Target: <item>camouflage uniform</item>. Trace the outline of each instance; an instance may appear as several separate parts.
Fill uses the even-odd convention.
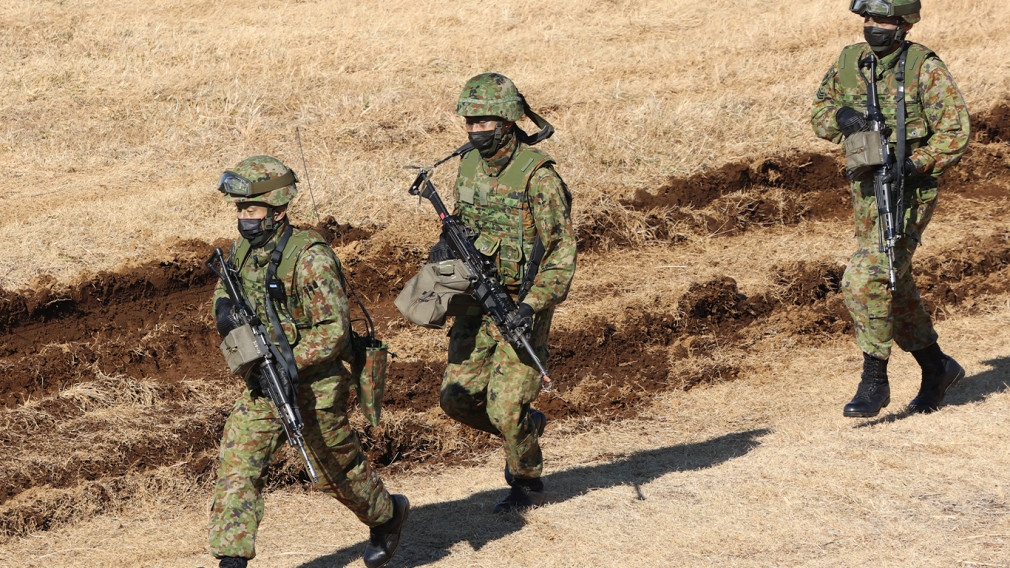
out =
[[[911,259],[936,206],[939,176],[958,161],[966,149],[969,135],[969,118],[965,103],[944,63],[928,49],[913,43],[909,48],[906,77],[906,135],[909,156],[921,175],[907,178],[904,196],[904,234],[895,251],[896,291],[889,290],[887,255],[878,251],[877,210],[874,195],[873,181],[852,183],[851,188],[854,204],[857,248],[846,269],[842,282],[846,304],[855,324],[858,345],[866,353],[878,359],[888,360],[893,342],[906,351],[917,351],[935,343],[937,335],[923,306],[911,272]],[[847,106],[863,112],[866,107],[866,86],[858,74],[858,61],[872,52],[865,42],[846,48],[822,81],[812,108],[812,125],[817,136],[836,142],[844,139],[834,115],[840,107]],[[897,87],[895,68],[900,54],[899,50],[883,57],[878,64],[877,89],[881,109],[889,125],[894,125]],[[895,133],[892,128],[890,143],[894,144]]]
[[[297,403],[304,422],[303,436],[310,460],[319,474],[317,488],[341,501],[367,526],[376,527],[393,518],[394,502],[360,448],[359,440],[347,420],[346,407],[352,377],[342,360],[349,356],[349,306],[339,260],[318,232],[294,228],[276,274],[287,290],[287,302],[273,302],[298,367]],[[265,506],[261,495],[265,473],[274,453],[287,441],[270,399],[262,394],[255,371],[246,379],[247,387],[235,403],[225,425],[209,526],[211,553],[218,558],[234,557],[249,559],[255,557],[255,537]],[[262,247],[250,248],[248,239],[235,240],[228,257],[239,270],[240,285],[276,345],[278,337],[265,308],[266,294],[265,282],[270,256],[288,225],[282,218],[272,237]],[[220,298],[227,296],[222,285],[214,294],[215,312]]]
[[[518,300],[530,306],[535,314],[531,343],[540,360],[546,361],[548,335],[555,307],[566,298],[576,267],[576,243],[570,217],[571,194],[553,167],[553,160],[545,153],[519,140],[513,128],[495,154],[484,159],[476,149],[463,156],[455,188],[456,213],[467,225],[480,231],[475,245],[483,254],[494,257],[505,288],[515,297],[526,274],[527,263],[538,235],[544,246],[545,254],[528,293]],[[529,407],[540,391],[539,373],[525,353],[518,354],[501,335],[488,315],[458,316],[451,329],[448,362],[441,389],[441,406],[453,419],[503,438],[508,469],[518,478],[540,479],[543,463],[537,424]],[[465,88],[459,113],[465,116],[499,116],[513,122],[522,116],[516,104],[496,108],[485,105],[487,98],[468,97]],[[494,73],[481,76],[504,81],[515,91],[510,81]]]

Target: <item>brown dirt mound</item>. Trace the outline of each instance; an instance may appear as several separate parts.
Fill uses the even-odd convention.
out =
[[[683,241],[695,236],[715,236],[742,232],[752,227],[796,224],[803,220],[847,219],[851,214],[851,200],[841,154],[830,156],[800,152],[757,160],[730,163],[714,170],[682,179],[676,177],[654,192],[638,189],[630,199],[615,201],[607,197],[581,220],[577,229],[580,250],[603,250]],[[1010,165],[1010,156],[1004,144],[1010,140],[1010,103],[1000,103],[988,111],[972,117],[972,141],[959,166],[944,176],[943,190],[974,199],[1001,202],[1006,198],[1006,180]]]
[[[117,273],[101,273],[67,290],[44,288],[34,291],[2,294],[4,300],[0,314],[4,341],[0,354],[10,366],[6,380],[0,386],[0,406],[9,408],[30,399],[54,394],[78,382],[92,379],[96,368],[109,375],[124,374],[134,377],[157,375],[162,381],[173,382],[187,376],[202,376],[206,371],[204,361],[212,344],[207,312],[210,291],[214,284],[213,275],[202,265],[213,247],[204,243],[184,243],[177,258],[169,261],[151,263]]]
[[[178,248],[177,258],[92,277],[65,290],[43,285],[36,290],[0,294],[0,361],[9,379],[0,385],[1,463],[9,465],[0,474],[8,483],[0,497],[1,533],[57,525],[65,512],[44,513],[45,504],[67,501],[53,492],[89,496],[81,502],[105,511],[104,499],[125,499],[132,481],[175,466],[188,477],[205,480],[212,474],[215,448],[230,402],[240,388],[219,364],[218,339],[209,316],[209,299],[216,281],[203,264],[213,245],[189,241]],[[694,284],[670,311],[628,306],[621,319],[596,318],[580,328],[553,334],[551,368],[559,393],[537,401],[555,420],[575,417],[608,420],[634,416],[655,393],[746,376],[742,353],[770,329],[800,342],[843,339],[853,329],[841,300],[841,265],[807,261],[780,267],[764,292],[745,297],[728,276]],[[742,230],[756,223],[794,223],[805,216],[848,212],[847,191],[833,159],[799,154],[789,159],[769,159],[670,184],[658,195],[641,194],[620,208],[626,216],[589,224],[580,234],[593,246],[638,246],[703,231]],[[392,363],[385,406],[397,420],[363,430],[366,449],[377,463],[406,468],[431,460],[456,464],[487,453],[498,442],[445,421],[432,424],[429,411],[437,406],[437,385],[444,368],[444,354],[433,354],[431,360]],[[931,312],[953,304],[971,309],[979,295],[1007,293],[1010,243],[1002,231],[916,263],[916,276]],[[381,243],[380,228],[355,228],[328,220],[321,225],[332,242],[343,247],[361,241],[362,254],[344,259],[347,276],[377,321],[399,319],[392,299],[425,258],[425,252]],[[73,394],[110,380],[119,382],[112,390],[125,396],[147,380],[148,399],[139,410],[122,401],[97,406],[85,395]],[[974,171],[955,184],[958,193],[984,194],[1004,183],[1006,170]],[[94,442],[104,451],[91,456],[41,455],[32,443],[46,436],[61,449]],[[991,170],[1003,161],[1000,146],[982,146],[964,158],[971,170]],[[273,470],[273,483],[293,483],[303,479],[297,457],[289,455]],[[38,462],[31,476],[18,467],[28,456]],[[838,195],[842,204],[818,205],[815,199]],[[114,437],[123,424],[132,433],[128,442]],[[125,403],[131,422],[116,414]]]
[[[580,249],[604,249],[683,240],[692,235],[720,235],[743,231],[752,226],[793,225],[805,218],[831,219],[846,216],[850,210],[847,186],[840,163],[836,158],[810,153],[796,153],[750,162],[729,163],[715,170],[684,179],[672,179],[655,193],[638,190],[632,198],[597,208],[578,227]]]
[[[628,204],[634,208],[639,209],[667,206],[703,208],[723,196],[755,187],[780,188],[803,193],[836,189],[846,185],[837,158],[811,153],[798,153],[764,159],[754,162],[739,162],[727,164],[711,172],[707,172],[685,179],[671,179],[669,183],[653,194],[639,190]]]
[[[1000,143],[1010,142],[1010,102],[1002,101],[987,111],[971,117],[972,133],[972,140],[981,144]]]

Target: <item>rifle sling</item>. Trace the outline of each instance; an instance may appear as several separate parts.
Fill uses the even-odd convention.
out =
[[[897,82],[896,115],[896,166],[897,171],[896,180],[896,205],[895,209],[897,213],[896,226],[898,234],[903,234],[902,222],[904,217],[903,212],[905,179],[903,173],[903,166],[907,153],[906,126],[907,113],[905,93],[905,85],[906,63],[908,51],[911,42],[905,41],[897,64],[895,77]]]
[[[533,283],[538,271],[545,252],[545,248],[541,240],[539,234],[535,241],[534,246],[527,264],[524,276],[517,298],[517,304],[522,302],[526,295],[532,287]]]
[[[264,298],[265,307],[276,335],[281,362],[284,366],[293,387],[298,381],[297,365],[294,360],[293,352],[289,343],[274,306],[274,301],[268,291]],[[266,288],[269,292],[269,283],[276,278],[276,272],[285,248],[292,233],[292,227],[288,223],[271,255],[266,274]]]

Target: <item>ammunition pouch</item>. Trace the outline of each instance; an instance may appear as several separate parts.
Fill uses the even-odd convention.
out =
[[[861,131],[848,136],[844,142],[846,161],[846,171],[850,179],[854,181],[869,181],[880,167],[884,166],[884,142],[880,132],[874,131]]]
[[[399,311],[408,321],[424,327],[437,329],[444,327],[446,316],[476,315],[481,313],[481,308],[469,293],[472,282],[465,264],[458,258],[435,263],[426,264],[405,286],[394,302]]]
[[[265,346],[258,339],[254,333],[250,324],[246,323],[231,330],[219,346],[232,373],[247,378],[252,369],[260,362],[266,354]]]
[[[353,355],[351,366],[352,377],[358,380],[351,383],[357,390],[359,405],[366,419],[375,427],[379,424],[389,358],[388,344],[372,336],[360,336],[353,330],[350,338]]]

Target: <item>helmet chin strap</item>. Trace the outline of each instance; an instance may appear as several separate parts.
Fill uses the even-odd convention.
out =
[[[267,213],[262,222],[261,225],[265,233],[269,233],[273,231],[276,227],[277,220],[275,218],[276,207],[267,204]]]
[[[494,148],[495,152],[501,149],[504,144],[506,136],[509,131],[505,126],[505,121],[498,121],[495,126],[494,141]]]
[[[262,233],[251,241],[253,248],[257,248],[263,245],[272,238],[277,228],[283,225],[283,219],[275,219],[279,208],[282,213],[287,207],[280,208],[273,206],[267,205],[267,214],[260,222]]]
[[[898,45],[902,44],[905,40],[908,30],[905,26],[905,24],[900,26],[895,36],[895,44]]]

